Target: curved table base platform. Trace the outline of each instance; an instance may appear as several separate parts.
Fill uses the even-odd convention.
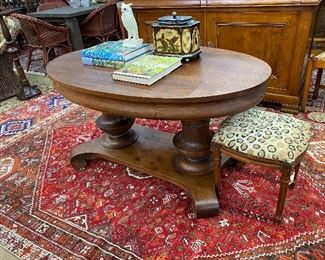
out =
[[[176,172],[174,164],[174,159],[177,153],[173,144],[173,135],[171,134],[136,125],[133,125],[132,130],[139,134],[137,142],[125,147],[117,149],[104,147],[102,144],[105,134],[97,139],[75,146],[71,153],[71,164],[78,169],[84,169],[87,165],[87,161],[95,159],[103,159],[122,164],[128,166],[137,170],[164,180],[176,185],[188,192],[192,199],[192,210],[198,218],[216,216],[219,212],[219,203],[216,195],[214,173],[212,172],[202,175],[190,175]]]

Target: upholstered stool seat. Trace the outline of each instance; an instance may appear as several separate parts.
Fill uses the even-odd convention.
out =
[[[219,130],[212,139],[211,150],[216,152],[216,179],[217,187],[220,187],[221,175],[221,152],[239,161],[254,163],[279,168],[282,173],[279,197],[276,212],[276,220],[281,219],[286,195],[289,184],[293,184],[296,178],[300,163],[307,149],[310,136],[310,125],[303,121],[295,118],[291,115],[273,113],[261,108],[254,108],[249,110],[227,118],[221,125]]]

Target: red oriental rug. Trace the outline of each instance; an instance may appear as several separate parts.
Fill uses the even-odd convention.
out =
[[[284,214],[284,224],[276,225],[271,221],[275,208],[279,186],[279,172],[269,169],[246,164],[233,168],[229,167],[224,172],[220,204],[221,211],[219,216],[206,219],[194,219],[190,211],[190,198],[184,191],[173,185],[155,178],[136,172],[122,165],[100,160],[93,161],[85,171],[74,170],[69,163],[69,152],[73,146],[99,136],[100,131],[95,128],[94,120],[99,113],[70,103],[57,93],[53,91],[47,94],[0,114],[0,245],[23,259],[238,259],[324,259],[325,219],[325,134],[324,105],[320,104],[316,110],[296,116],[309,121],[313,128],[313,135],[309,149],[301,168],[295,189],[289,192]],[[139,124],[174,133],[180,130],[180,124],[176,122],[145,120],[136,120]],[[221,120],[214,120],[211,129],[216,129]],[[317,100],[324,103],[325,92],[322,92],[322,99]]]

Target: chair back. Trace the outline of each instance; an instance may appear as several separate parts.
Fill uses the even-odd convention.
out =
[[[19,10],[25,13],[33,12],[38,4],[38,0],[0,0],[0,8],[5,10],[6,9],[14,9]]]
[[[67,5],[69,5],[67,0],[39,0],[39,4],[42,4],[50,2],[63,2]]]
[[[320,6],[319,8],[318,15],[317,17],[315,30],[314,35],[315,37],[320,36],[325,36],[325,2],[323,2]]]
[[[107,2],[107,3],[93,11],[92,13],[87,16],[85,20],[81,24],[81,32],[83,36],[94,37],[98,38],[102,41],[106,41],[111,34],[117,32],[116,0],[111,0]]]
[[[123,2],[124,4],[124,1],[119,1],[116,3],[117,9],[117,17],[118,15],[117,19],[119,30],[121,33],[121,39],[125,39],[127,35],[127,33],[123,25],[121,17],[122,13],[121,10],[121,6]]]
[[[63,7],[68,6],[68,4],[66,2],[62,1],[49,1],[51,2],[46,2],[42,3],[38,6],[37,11],[41,11],[51,9]]]
[[[325,2],[323,2],[320,6],[319,8],[317,17],[315,27],[312,44],[311,51],[311,55],[313,56],[317,55],[325,49]]]
[[[15,14],[10,15],[13,17],[19,20],[20,24],[20,27],[21,31],[27,42],[30,46],[39,47],[43,46],[43,38],[40,36],[48,31],[48,27],[46,22],[30,16],[15,13]]]

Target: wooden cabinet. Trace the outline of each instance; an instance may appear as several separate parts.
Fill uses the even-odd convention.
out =
[[[132,0],[139,27],[140,35],[145,41],[152,42],[152,34],[151,23],[163,15],[170,15],[173,10],[182,15],[190,15],[201,22],[201,39],[202,45],[233,50],[249,54],[262,59],[269,63],[272,68],[272,73],[265,100],[282,104],[282,110],[289,112],[298,112],[300,98],[302,90],[302,84],[306,61],[309,54],[312,36],[319,3],[319,0],[243,0],[230,1],[224,0],[196,0],[192,1],[180,0],[175,1],[167,0],[162,1]]]
[[[207,31],[207,44],[211,46],[238,51],[252,55],[264,60],[272,67],[272,74],[265,99],[281,103],[285,105],[284,109],[290,109],[289,105],[296,106],[291,108],[297,111],[297,106],[299,101],[300,79],[303,63],[305,51],[307,47],[308,34],[298,36],[300,23],[301,12],[297,10],[289,10],[284,13],[275,10],[271,12],[254,12],[232,13],[225,12],[213,13],[208,12],[206,19],[209,28]],[[305,46],[299,46],[302,40]]]

